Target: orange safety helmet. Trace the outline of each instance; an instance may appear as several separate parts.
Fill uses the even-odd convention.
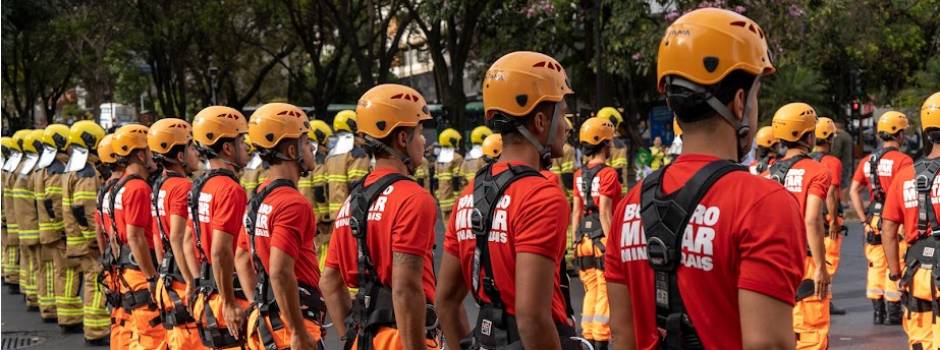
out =
[[[306,135],[310,128],[310,124],[307,115],[299,108],[293,105],[285,103],[268,103],[257,109],[251,116],[248,126],[248,135],[254,145],[261,149],[274,149],[283,139],[299,139]]]
[[[787,104],[777,110],[772,119],[773,136],[778,139],[790,142],[798,142],[806,133],[814,131],[817,123],[817,115],[815,109],[806,103],[801,103],[800,102]]]
[[[609,141],[613,139],[614,133],[614,126],[610,119],[601,117],[593,117],[583,122],[580,128],[579,139],[582,144],[597,145],[604,141]]]
[[[909,121],[905,114],[895,111],[887,111],[877,120],[877,132],[881,133],[885,133],[893,135],[907,129],[909,126]]]
[[[206,148],[212,146],[221,138],[236,138],[248,132],[247,120],[238,110],[225,106],[209,106],[197,113],[192,124],[194,141],[201,147]]]
[[[191,142],[193,138],[190,124],[184,120],[176,118],[165,118],[157,121],[149,128],[147,139],[148,146],[153,153],[160,154],[166,154],[174,147],[180,145],[187,145]]]
[[[830,137],[836,133],[836,127],[834,122],[832,119],[825,117],[820,117],[817,122],[816,126],[815,135],[818,140],[826,140]]]
[[[432,119],[425,98],[417,91],[410,87],[398,84],[381,84],[370,89],[360,97],[356,109],[358,132],[375,139],[382,139],[386,137],[397,127],[414,127],[423,121]]]
[[[923,104],[921,110],[921,125],[924,130],[931,128],[940,128],[940,92],[937,92],[928,97]]]
[[[148,149],[148,144],[147,137],[149,129],[145,126],[140,124],[128,124],[119,128],[114,134],[112,145],[113,151],[118,157],[126,157],[133,151],[139,149]]]
[[[757,146],[767,148],[771,148],[780,142],[774,135],[773,127],[769,126],[766,126],[759,129],[756,134],[755,139]]]
[[[113,134],[107,134],[102,138],[97,147],[97,151],[98,157],[102,163],[108,164],[112,164],[117,162],[116,154],[113,151]]]
[[[485,75],[482,90],[485,119],[490,120],[497,114],[501,114],[511,117],[521,117],[529,115],[537,105],[544,101],[561,102],[565,96],[574,93],[570,86],[565,70],[558,61],[551,57],[541,53],[525,51],[518,51],[504,55],[491,65]]]
[[[760,76],[773,73],[775,69],[772,64],[764,32],[757,23],[742,15],[728,10],[712,8],[702,8],[690,12],[680,17],[667,28],[664,36],[659,45],[657,67],[657,85],[660,92],[664,92],[666,84],[665,77],[674,75],[703,86],[714,85],[721,81],[733,70],[742,70],[756,76]]]
[[[499,157],[502,151],[502,139],[501,134],[492,134],[488,136],[483,140],[482,145],[482,150],[485,156],[489,157],[490,159],[494,159]]]

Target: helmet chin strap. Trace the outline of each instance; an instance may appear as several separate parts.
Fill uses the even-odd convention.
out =
[[[377,146],[382,149],[386,152],[393,157],[398,159],[403,162],[408,171],[409,175],[413,175],[416,167],[413,163],[411,157],[407,155],[407,154],[389,146],[370,136],[366,135],[362,135],[363,139],[365,140],[373,146]],[[408,135],[410,140],[413,136],[414,130],[411,130]]]
[[[552,159],[551,152],[551,142],[555,136],[555,126],[558,121],[560,114],[559,102],[554,105],[553,113],[549,125],[548,143],[544,146],[533,133],[523,125],[517,122],[516,127],[517,131],[531,143],[539,151],[540,169],[545,169],[551,166]]]
[[[741,121],[738,120],[732,111],[712,94],[709,90],[702,86],[678,77],[673,76],[667,78],[667,84],[679,86],[690,90],[694,93],[706,95],[705,102],[722,117],[722,119],[735,129],[737,148],[737,161],[741,162],[750,151],[751,145],[746,142],[750,129],[748,116],[752,107],[748,102],[752,94],[756,93],[755,87],[760,77],[755,78],[747,92],[748,95],[744,103],[744,108]]]

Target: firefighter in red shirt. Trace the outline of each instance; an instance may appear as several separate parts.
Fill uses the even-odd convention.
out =
[[[435,199],[430,193],[408,177],[421,164],[425,145],[422,123],[431,119],[424,98],[413,88],[396,84],[383,84],[370,89],[359,100],[357,110],[360,134],[365,141],[365,148],[375,159],[374,169],[361,185],[354,187],[338,214],[330,244],[321,285],[332,320],[343,320],[352,315],[349,325],[336,323],[338,333],[344,335],[349,349],[439,349],[437,331],[426,326],[437,324],[430,305],[434,299],[435,286],[432,252],[436,211]],[[359,288],[354,300],[350,300],[348,288]]]
[[[921,109],[921,127],[926,137],[933,145],[931,152],[912,166],[900,169],[888,190],[883,213],[883,223],[882,240],[891,281],[899,281],[907,313],[902,319],[910,349],[936,349],[940,341],[940,325],[935,314],[937,287],[933,281],[932,268],[936,268],[938,261],[934,252],[940,241],[940,182],[936,179],[940,168],[940,91],[927,98]],[[902,266],[899,262],[900,256],[898,230],[902,224],[904,228],[903,239],[910,245]]]
[[[188,178],[200,165],[198,154],[192,142],[192,128],[188,122],[173,117],[157,120],[150,128],[148,134],[148,144],[154,159],[165,169],[154,182],[152,188],[152,210],[154,214],[154,231],[157,235],[158,257],[160,264],[158,270],[159,277],[155,294],[157,304],[160,309],[163,326],[167,331],[166,346],[172,350],[190,350],[203,348],[194,320],[189,311],[188,304],[195,285],[192,270],[188,265],[183,252],[185,246],[184,237],[187,230],[188,208],[188,198],[193,182]]]
[[[606,166],[614,133],[613,124],[606,118],[594,118],[586,120],[581,126],[579,137],[582,154],[590,159],[574,173],[574,205],[572,211],[572,226],[576,228],[572,239],[576,266],[579,268],[579,275],[585,290],[581,323],[584,338],[593,342],[596,350],[606,349],[610,338],[610,329],[608,324],[609,312],[606,281],[603,276],[603,258],[614,208],[621,198],[621,186],[617,172],[614,168]]]
[[[798,200],[805,225],[806,239],[809,254],[804,258],[805,273],[796,294],[797,303],[793,310],[794,330],[797,335],[797,349],[827,349],[829,328],[829,286],[831,279],[826,263],[825,236],[823,211],[828,193],[831,189],[831,179],[828,168],[809,157],[808,153],[815,143],[816,112],[810,105],[803,103],[790,103],[778,109],[773,118],[772,125],[775,137],[788,149],[783,157],[769,168],[766,175],[786,188]]]
[[[755,158],[750,165],[750,172],[755,175],[759,175],[765,172],[776,160],[780,152],[779,140],[773,134],[773,130],[771,126],[760,127],[755,136]]]
[[[645,178],[617,206],[605,258],[613,349],[680,349],[697,348],[726,349],[794,349],[792,310],[798,284],[802,276],[805,253],[804,225],[797,200],[777,183],[748,173],[745,167],[735,164],[748,153],[755,131],[748,126],[757,124],[760,78],[774,72],[763,30],[750,19],[732,11],[704,7],[688,13],[676,20],[667,30],[659,46],[657,73],[659,88],[683,129],[683,154],[672,163]]]
[[[832,141],[836,132],[836,125],[830,118],[819,117],[816,126],[816,145],[813,152],[808,155],[828,169],[832,182],[826,200],[824,230],[826,234],[825,240],[826,260],[830,276],[834,278],[839,265],[842,240],[847,231],[844,221],[843,210],[841,204],[841,185],[843,164],[840,159],[830,154]],[[846,311],[835,307],[830,298],[830,315],[844,315]]]
[[[876,129],[879,137],[883,142],[880,148],[860,160],[853,177],[849,193],[853,209],[865,226],[865,254],[868,261],[866,296],[871,300],[874,308],[873,319],[874,324],[901,324],[902,313],[901,306],[901,296],[896,284],[891,282],[888,278],[887,264],[881,238],[881,215],[887,190],[900,169],[913,165],[912,159],[899,150],[904,131],[909,127],[908,118],[900,112],[890,111],[883,114],[878,120]],[[860,195],[863,187],[867,186],[869,193],[869,205],[865,206]]]
[[[567,298],[567,277],[563,266],[569,210],[565,195],[560,188],[540,175],[538,170],[549,166],[553,157],[561,156],[568,127],[563,118],[566,108],[565,97],[573,93],[563,67],[552,57],[537,52],[512,52],[498,59],[487,71],[483,84],[483,100],[486,119],[503,138],[503,151],[498,162],[486,166],[462,192],[456,202],[445,234],[444,251],[439,272],[436,304],[447,342],[454,345],[462,338],[478,347],[516,346],[531,349],[577,349],[571,309]],[[472,334],[459,308],[469,291],[481,307]]]
[[[118,161],[125,166],[124,175],[110,191],[111,211],[111,223],[116,233],[111,239],[117,243],[117,260],[122,297],[122,308],[130,314],[129,319],[131,334],[129,349],[156,349],[165,339],[165,330],[159,321],[160,313],[153,298],[157,277],[157,263],[154,248],[155,238],[152,231],[151,200],[151,188],[146,179],[156,168],[147,143],[148,128],[138,124],[128,124],[115,131],[112,147]]]
[[[245,233],[241,234],[238,242],[240,249],[248,251],[253,260],[252,268],[258,280],[247,324],[247,348],[252,349],[321,349],[321,325],[326,311],[319,290],[319,266],[314,239],[317,234],[316,219],[313,215],[312,205],[296,187],[300,178],[307,175],[315,166],[315,143],[307,137],[310,126],[306,114],[295,106],[284,103],[269,103],[258,108],[252,115],[248,127],[250,138],[267,166],[266,179],[255,189],[246,214]]]
[[[193,138],[202,156],[208,160],[209,169],[193,182],[189,203],[190,219],[192,223],[195,258],[186,257],[191,261],[198,259],[198,265],[189,266],[197,282],[197,297],[193,306],[193,315],[200,330],[200,336],[205,346],[213,348],[241,347],[245,340],[243,332],[244,314],[253,295],[253,289],[241,286],[255,286],[250,256],[246,250],[236,248],[238,235],[243,229],[243,220],[247,204],[247,196],[236,176],[236,172],[244,167],[249,160],[248,149],[244,136],[247,132],[247,119],[235,109],[222,106],[211,106],[202,110],[193,119]]]
[[[105,180],[97,195],[97,205],[95,217],[98,245],[101,254],[102,270],[101,278],[105,291],[107,305],[110,309],[110,347],[117,349],[128,348],[131,336],[130,324],[128,323],[129,313],[121,307],[121,288],[118,275],[119,271],[116,261],[118,250],[111,245],[116,234],[111,223],[111,190],[114,186],[123,176],[124,166],[117,162],[117,157],[113,150],[113,134],[106,134],[100,142],[97,149],[97,153],[102,165],[100,169]]]

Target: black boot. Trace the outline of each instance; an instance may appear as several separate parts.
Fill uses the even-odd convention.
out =
[[[594,350],[608,350],[609,341],[594,341],[592,342]]]
[[[885,303],[883,299],[873,299],[872,302],[874,311],[873,314],[873,324],[884,324],[886,316],[886,308]]]
[[[94,339],[85,339],[85,342],[86,346],[93,346],[97,347],[109,345],[109,341],[108,337],[104,337],[106,338]]]
[[[60,325],[60,327],[63,333],[69,334],[82,333],[83,331],[83,326],[80,322],[80,324],[70,325]]]
[[[902,322],[902,310],[900,302],[886,302],[886,308],[887,320],[886,324],[893,325],[900,325]]]
[[[11,295],[19,295],[21,294],[19,285],[17,284],[10,284],[6,287],[8,288],[8,293]]]
[[[830,307],[829,314],[832,315],[844,315],[846,314],[846,310],[838,308],[830,301]]]

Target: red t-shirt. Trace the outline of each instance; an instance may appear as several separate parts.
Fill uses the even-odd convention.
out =
[[[615,208],[621,199],[622,189],[617,173],[612,167],[605,167],[596,174],[591,185],[591,194],[595,206],[600,206],[600,195],[606,196],[612,199],[612,208]],[[573,192],[575,201],[581,204],[583,209],[585,197],[580,189],[583,185],[582,169],[577,169],[574,175],[574,184]],[[602,166],[601,162],[591,162],[588,166],[590,170],[597,166]]]
[[[886,194],[886,200],[882,215],[883,219],[903,224],[905,240],[912,243],[919,238],[917,225],[918,221],[918,195],[915,178],[916,169],[912,166],[908,166],[901,169],[895,176],[891,186]],[[930,198],[934,211],[940,213],[940,177],[936,177],[931,187]],[[935,222],[928,222],[928,228],[935,226]],[[929,235],[930,229],[924,235]]]
[[[156,248],[161,251],[164,249],[157,220],[159,220],[168,239],[170,238],[171,232],[170,216],[174,215],[189,219],[188,197],[192,186],[192,182],[189,178],[183,177],[168,177],[161,187],[158,196],[158,208],[151,208],[154,217],[157,219],[153,221],[153,232],[157,235],[156,240]]]
[[[839,158],[829,154],[826,154],[821,158],[820,163],[826,167],[829,171],[830,176],[831,180],[831,185],[834,186],[837,191],[841,188],[843,164]]]
[[[294,271],[298,281],[312,288],[318,289],[320,273],[314,240],[317,232],[316,225],[316,219],[312,214],[312,207],[308,200],[295,188],[284,186],[274,190],[267,195],[259,208],[256,219],[255,238],[255,253],[259,257],[266,272],[270,272],[269,258],[271,247],[276,248],[288,255],[294,260]],[[247,251],[250,249],[251,236],[244,232],[239,237],[238,244]],[[259,191],[272,182],[267,180],[257,187]]]
[[[717,181],[700,202],[687,228],[682,242],[683,260],[677,271],[679,288],[686,308],[706,349],[742,349],[738,297],[738,290],[743,289],[766,295],[793,306],[797,286],[803,275],[804,242],[805,230],[797,201],[776,182],[744,172],[731,172]],[[633,323],[639,349],[658,349],[659,333],[656,326],[654,275],[646,256],[646,240],[640,215],[640,190],[643,184],[637,184],[617,206],[605,258],[605,276],[608,282],[629,286],[633,309]],[[718,158],[702,155],[687,154],[677,158],[663,176],[663,192],[671,193],[687,182],[697,170]]]
[[[883,155],[878,164],[877,174],[883,191],[887,191],[893,181],[893,177],[904,167],[913,165],[913,161],[910,157],[903,153],[898,151],[889,151]],[[853,180],[867,187],[871,194],[871,184],[869,180],[870,174],[870,163],[871,155],[866,155],[859,163],[853,176]]]
[[[540,170],[540,174],[548,180],[549,182],[557,184],[559,187],[563,188],[563,184],[559,176],[550,170],[546,169]]]
[[[226,176],[222,175],[211,178],[206,182],[200,193],[198,203],[198,209],[201,232],[202,251],[206,254],[206,260],[211,264],[211,246],[213,230],[220,230],[233,236],[233,253],[237,244],[239,232],[243,231],[243,221],[247,205],[247,195],[239,183]],[[199,250],[194,237],[194,244],[198,255]],[[192,225],[192,217],[189,224]]]
[[[814,195],[824,200],[826,199],[831,182],[829,171],[824,165],[812,159],[807,158],[798,161],[790,168],[785,177],[784,182],[784,187],[796,198],[799,204],[801,218],[805,214],[808,195]],[[770,177],[770,169],[761,174],[766,177]]]
[[[564,193],[558,186],[542,177],[531,176],[520,179],[510,185],[495,208],[489,242],[490,257],[495,283],[509,315],[515,315],[516,291],[515,287],[516,255],[520,253],[540,254],[558,264],[563,260],[566,243],[566,235],[570,212]],[[465,187],[455,204],[455,209],[451,214],[445,236],[444,250],[460,260],[465,285],[472,290],[472,269],[474,252],[476,247],[475,237],[471,229],[471,213],[473,209],[473,184]],[[556,268],[552,301],[552,314],[555,322],[568,324],[565,308],[565,302],[560,289],[560,279]],[[507,170],[509,162],[498,162],[491,167],[494,175]],[[473,292],[486,302],[490,301],[482,289]],[[513,166],[522,166],[518,162]]]
[[[137,227],[143,228],[146,236],[149,249],[154,249],[153,220],[151,213],[151,187],[145,180],[139,179],[132,179],[124,184],[117,194],[114,203],[114,211],[115,223],[117,224],[118,238],[123,242],[127,242],[127,229],[126,225],[130,224]]]
[[[401,253],[424,257],[423,290],[428,302],[434,301],[435,281],[433,266],[434,225],[437,211],[434,198],[429,192],[414,181],[400,180],[393,183],[382,193],[370,207],[366,238],[369,252],[379,280],[383,285],[391,286],[392,268],[392,253]],[[346,285],[353,288],[358,287],[358,241],[352,235],[349,225],[350,212],[349,203],[345,202],[338,213],[326,258],[326,266],[337,269],[341,273]],[[386,168],[379,168],[372,171],[365,179],[365,185],[370,185],[387,175],[398,171]]]

